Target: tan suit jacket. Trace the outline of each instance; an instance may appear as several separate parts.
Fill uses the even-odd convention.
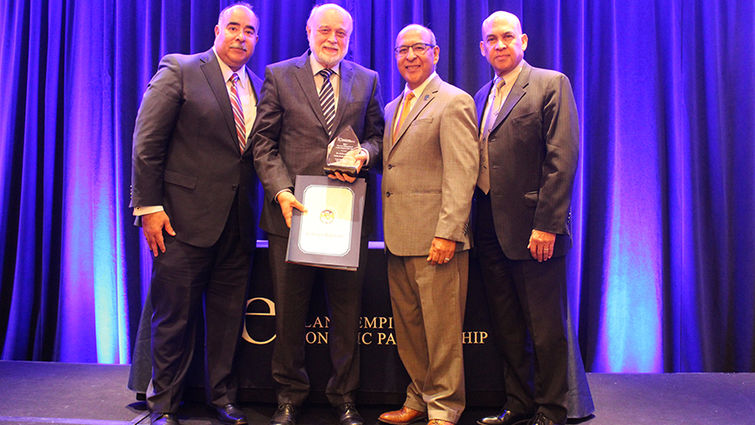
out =
[[[445,82],[436,76],[425,88],[399,130],[394,144],[392,131],[394,116],[404,96],[399,96],[387,105],[385,116],[382,192],[382,202],[384,214],[384,240],[389,252],[399,256],[427,256],[433,237],[439,237],[457,241],[457,250],[468,250],[471,246],[469,223],[469,215],[472,197],[478,173],[479,159],[475,106],[472,98],[465,92]]]
[[[388,249],[388,274],[398,353],[411,380],[407,388],[406,407],[425,412],[429,418],[456,423],[465,407],[463,360],[462,327],[466,301],[468,266],[468,250],[470,246],[469,218],[472,198],[478,173],[479,161],[475,107],[471,96],[444,82],[437,76],[430,81],[402,124],[393,143],[394,116],[403,96],[392,101],[386,108],[386,128],[384,132],[383,179],[382,190],[385,244]],[[434,236],[457,241],[456,254],[448,263],[433,266],[426,261]]]

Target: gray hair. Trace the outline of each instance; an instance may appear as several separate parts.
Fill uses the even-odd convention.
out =
[[[339,11],[348,17],[351,24],[351,31],[349,32],[349,36],[353,30],[353,18],[349,12],[345,9],[339,5],[334,3],[325,3],[327,4],[315,5],[312,9],[305,25],[314,31],[314,29],[312,24],[315,16],[319,10],[324,9],[328,9],[332,8]]]

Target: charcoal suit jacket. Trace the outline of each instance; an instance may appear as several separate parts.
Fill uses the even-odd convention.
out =
[[[267,66],[263,86],[263,99],[259,106],[251,141],[253,146],[255,167],[265,192],[265,201],[261,212],[260,227],[267,232],[278,236],[287,237],[289,230],[274,197],[282,190],[293,188],[296,175],[323,175],[328,142],[334,137],[328,133],[312,71],[308,51],[303,55]],[[363,169],[359,176],[367,178],[368,189],[362,233],[366,237],[372,229],[376,203],[372,188],[374,184],[366,171],[368,167],[379,163],[381,154],[383,126],[383,105],[377,73],[350,61],[342,60],[340,64],[341,77],[337,109],[332,134],[337,135],[349,126],[353,129],[361,144],[369,153],[370,162]]]
[[[563,256],[571,245],[570,226],[570,207],[572,187],[578,162],[579,128],[576,105],[568,78],[560,72],[532,67],[525,60],[522,70],[504,102],[488,137],[490,181],[490,198],[496,235],[506,257],[515,260],[529,260],[533,258],[527,246],[532,229],[557,234],[553,256]],[[475,97],[479,123],[482,117],[493,81],[480,88]]]

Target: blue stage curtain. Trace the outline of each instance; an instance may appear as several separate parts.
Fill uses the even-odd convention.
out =
[[[392,49],[396,33],[407,23],[422,23],[435,31],[441,51],[438,74],[472,94],[492,76],[479,50],[480,22],[493,10],[508,10],[520,16],[530,43],[524,57],[533,65],[561,70],[571,79],[580,113],[582,148],[573,204],[575,246],[569,258],[569,303],[588,372],[755,371],[755,54],[755,6],[751,0],[525,1],[339,0],[356,20],[349,58],[380,72],[384,100],[394,98],[404,86],[394,64]],[[128,209],[132,128],[142,94],[162,55],[173,52],[194,53],[210,48],[218,13],[229,1],[126,0],[12,0],[0,2],[0,250],[0,345],[3,359],[128,363],[143,300],[149,283],[150,257]],[[262,76],[266,64],[303,53],[307,47],[304,25],[314,1],[292,0],[251,0],[261,20],[259,46],[249,66]]]

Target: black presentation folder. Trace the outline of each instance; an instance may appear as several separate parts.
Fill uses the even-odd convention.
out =
[[[358,268],[362,223],[366,191],[366,182],[364,178],[359,178],[353,183],[346,183],[323,176],[311,176],[297,175],[295,183],[295,197],[308,209],[306,214],[294,208],[285,261],[305,265],[354,271]]]

